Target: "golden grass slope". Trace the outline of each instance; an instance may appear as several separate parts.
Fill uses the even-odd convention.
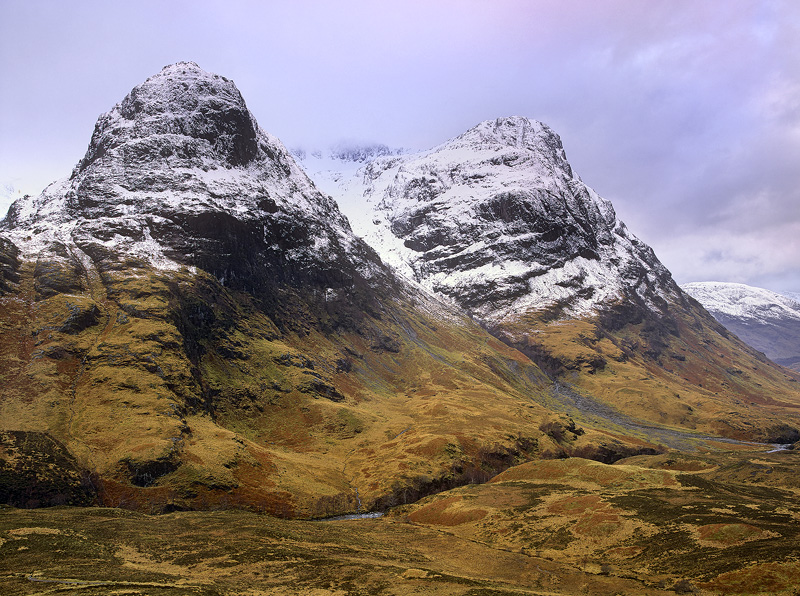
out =
[[[800,514],[797,504],[798,487],[792,469],[797,466],[800,454],[793,452],[766,454],[716,452],[700,456],[670,454],[634,457],[611,466],[578,458],[531,462],[507,470],[485,485],[464,487],[429,497],[416,504],[393,512],[392,516],[504,551],[519,552],[565,565],[578,565],[589,573],[637,579],[647,585],[711,594],[796,594],[796,573],[800,570],[796,524]],[[769,482],[753,477],[732,481],[725,469],[757,462],[775,473]]]
[[[3,383],[0,416],[3,430],[44,431],[65,444],[92,475],[102,503],[150,511],[186,508],[248,507],[290,517],[324,516],[411,498],[399,491],[413,482],[417,493],[439,488],[445,483],[486,476],[536,454],[540,422],[549,412],[532,398],[546,387],[546,377],[521,354],[494,339],[466,318],[431,315],[408,301],[389,302],[381,316],[369,317],[358,327],[327,331],[316,315],[294,316],[291,329],[279,329],[251,295],[229,291],[203,272],[157,272],[132,262],[119,267],[84,271],[69,293],[40,291],[33,263],[22,264],[18,291],[1,297],[0,359]]]
[[[675,304],[672,311],[660,320],[652,313],[639,320],[609,322],[607,317],[600,315],[582,319],[549,320],[545,312],[530,312],[504,322],[494,333],[550,369],[559,378],[628,417],[654,424],[751,441],[789,443],[800,439],[800,376],[795,372],[776,365],[726,330],[692,300],[687,298],[686,304]]]
[[[287,520],[241,511],[175,512],[155,517],[117,509],[55,508],[34,510],[0,509],[0,590],[5,594],[36,594],[77,589],[82,594],[254,595],[402,595],[419,594],[469,596],[594,594],[600,596],[681,594],[794,596],[800,569],[796,478],[787,470],[796,469],[798,452],[716,451],[693,456],[678,454],[640,456],[612,465],[576,458],[530,462],[509,469],[487,484],[459,487],[397,509],[379,519],[323,522]],[[727,476],[732,467],[772,467],[767,480],[736,481]]]
[[[602,575],[582,570],[579,565],[566,565],[516,552],[502,550],[429,528],[392,520],[373,520],[330,522],[287,521],[245,512],[182,512],[153,517],[118,510],[86,509],[7,510],[0,512],[0,588],[6,594],[31,595],[53,590],[77,590],[82,594],[271,596],[275,595],[332,596],[425,594],[447,596],[564,595],[586,593],[609,596],[621,593],[664,596],[671,593],[630,578]]]

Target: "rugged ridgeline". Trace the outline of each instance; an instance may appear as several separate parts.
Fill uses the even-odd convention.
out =
[[[280,142],[260,129],[232,81],[179,62],[147,80],[98,121],[88,149],[68,179],[49,186],[39,197],[17,201],[0,227],[0,378],[2,382],[0,474],[5,500],[22,505],[83,502],[93,490],[101,503],[153,510],[234,506],[250,507],[288,516],[321,516],[404,500],[420,493],[485,476],[541,451],[539,426],[549,412],[541,403],[549,385],[540,370],[520,353],[500,343],[466,317],[398,279],[369,246],[355,236],[334,202],[315,188]],[[50,496],[10,480],[43,476],[53,467],[40,452],[54,445],[71,474],[54,479]]]
[[[732,437],[770,441],[795,441],[800,394],[796,375],[773,364],[730,334],[679,288],[650,248],[629,232],[610,206],[572,172],[558,136],[544,124],[517,117],[484,122],[454,139],[423,153],[377,158],[358,171],[357,176],[337,182],[342,205],[357,204],[359,197],[373,206],[367,215],[351,217],[356,229],[395,269],[470,313],[496,337],[525,353],[555,378],[571,383],[618,411],[652,422],[712,432]]]
[[[696,282],[683,285],[682,289],[698,301],[721,323],[748,344],[761,351],[778,364],[800,371],[800,303],[793,299],[768,290],[735,283],[711,282]]]
[[[333,200],[316,188],[281,144],[259,128],[232,82],[181,62],[148,79],[97,122],[88,150],[69,178],[14,204],[0,227],[0,498],[17,505],[97,502],[152,511],[182,508],[248,507],[285,516],[322,516],[409,501],[425,493],[487,478],[510,465],[539,457],[579,454],[609,462],[631,453],[687,444],[686,428],[750,439],[789,440],[794,436],[795,379],[741,344],[679,290],[649,250],[617,223],[611,207],[573,177],[556,136],[543,126],[516,119],[486,124],[423,156],[386,155],[366,164],[367,195],[376,203],[376,248],[416,282],[402,279],[353,231]],[[684,429],[655,428],[653,420]]]

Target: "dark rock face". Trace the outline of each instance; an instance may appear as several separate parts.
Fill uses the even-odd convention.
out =
[[[91,304],[87,306],[72,304],[68,302],[66,304],[69,313],[59,330],[64,333],[71,334],[76,334],[98,323],[99,322],[100,312],[96,304]]]
[[[37,260],[34,270],[34,287],[38,298],[47,298],[60,293],[68,294],[81,292],[85,287],[81,265],[66,250],[63,244],[55,244],[50,254]]]
[[[179,467],[180,463],[177,457],[165,457],[157,459],[143,462],[127,460],[125,463],[126,470],[122,473],[127,473],[133,485],[139,487],[147,487],[152,485],[160,478],[174,471]]]
[[[19,250],[12,242],[0,237],[0,296],[12,291],[14,285],[19,282],[19,277],[18,270],[20,265],[19,256]]]
[[[46,433],[18,431],[0,431],[0,503],[22,508],[30,508],[61,505],[89,505],[94,501],[96,492],[88,471],[81,468],[63,444]]]
[[[392,231],[404,240],[405,246],[417,252],[425,252],[426,270],[430,273],[463,269],[474,269],[494,262],[524,258],[548,267],[579,256],[592,260],[599,260],[598,247],[611,245],[614,239],[606,228],[597,225],[602,220],[596,210],[589,212],[580,195],[571,198],[572,205],[539,189],[528,190],[504,191],[490,195],[474,205],[471,220],[451,225],[443,221],[436,206],[426,205],[405,212],[392,222]],[[491,243],[491,251],[463,254],[477,239],[484,239]],[[405,193],[408,198],[415,194],[407,186]]]

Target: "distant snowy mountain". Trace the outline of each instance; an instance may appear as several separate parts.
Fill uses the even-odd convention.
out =
[[[800,292],[783,292],[782,295],[787,297],[797,302],[800,302]]]
[[[763,352],[774,361],[785,366],[800,370],[800,302],[788,297],[768,290],[735,283],[713,282],[698,282],[681,285],[682,289],[697,300],[720,322],[746,342]]]
[[[518,116],[483,122],[462,135],[428,151],[414,154],[379,156],[354,172],[353,168],[326,177],[308,170],[319,186],[335,197],[356,231],[395,268],[433,292],[454,301],[483,320],[495,322],[532,309],[553,309],[567,316],[586,314],[599,306],[630,299],[657,311],[680,293],[666,270],[649,247],[633,236],[617,218],[611,204],[600,197],[573,173],[558,137],[547,125]]]

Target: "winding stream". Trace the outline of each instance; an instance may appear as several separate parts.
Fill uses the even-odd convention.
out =
[[[376,519],[381,517],[385,514],[382,512],[370,512],[368,513],[363,513],[343,515],[317,519],[312,521],[324,522],[331,521],[361,520],[366,519]]]
[[[793,444],[779,444],[770,444],[773,448],[765,453],[774,453],[778,452],[791,450]]]

